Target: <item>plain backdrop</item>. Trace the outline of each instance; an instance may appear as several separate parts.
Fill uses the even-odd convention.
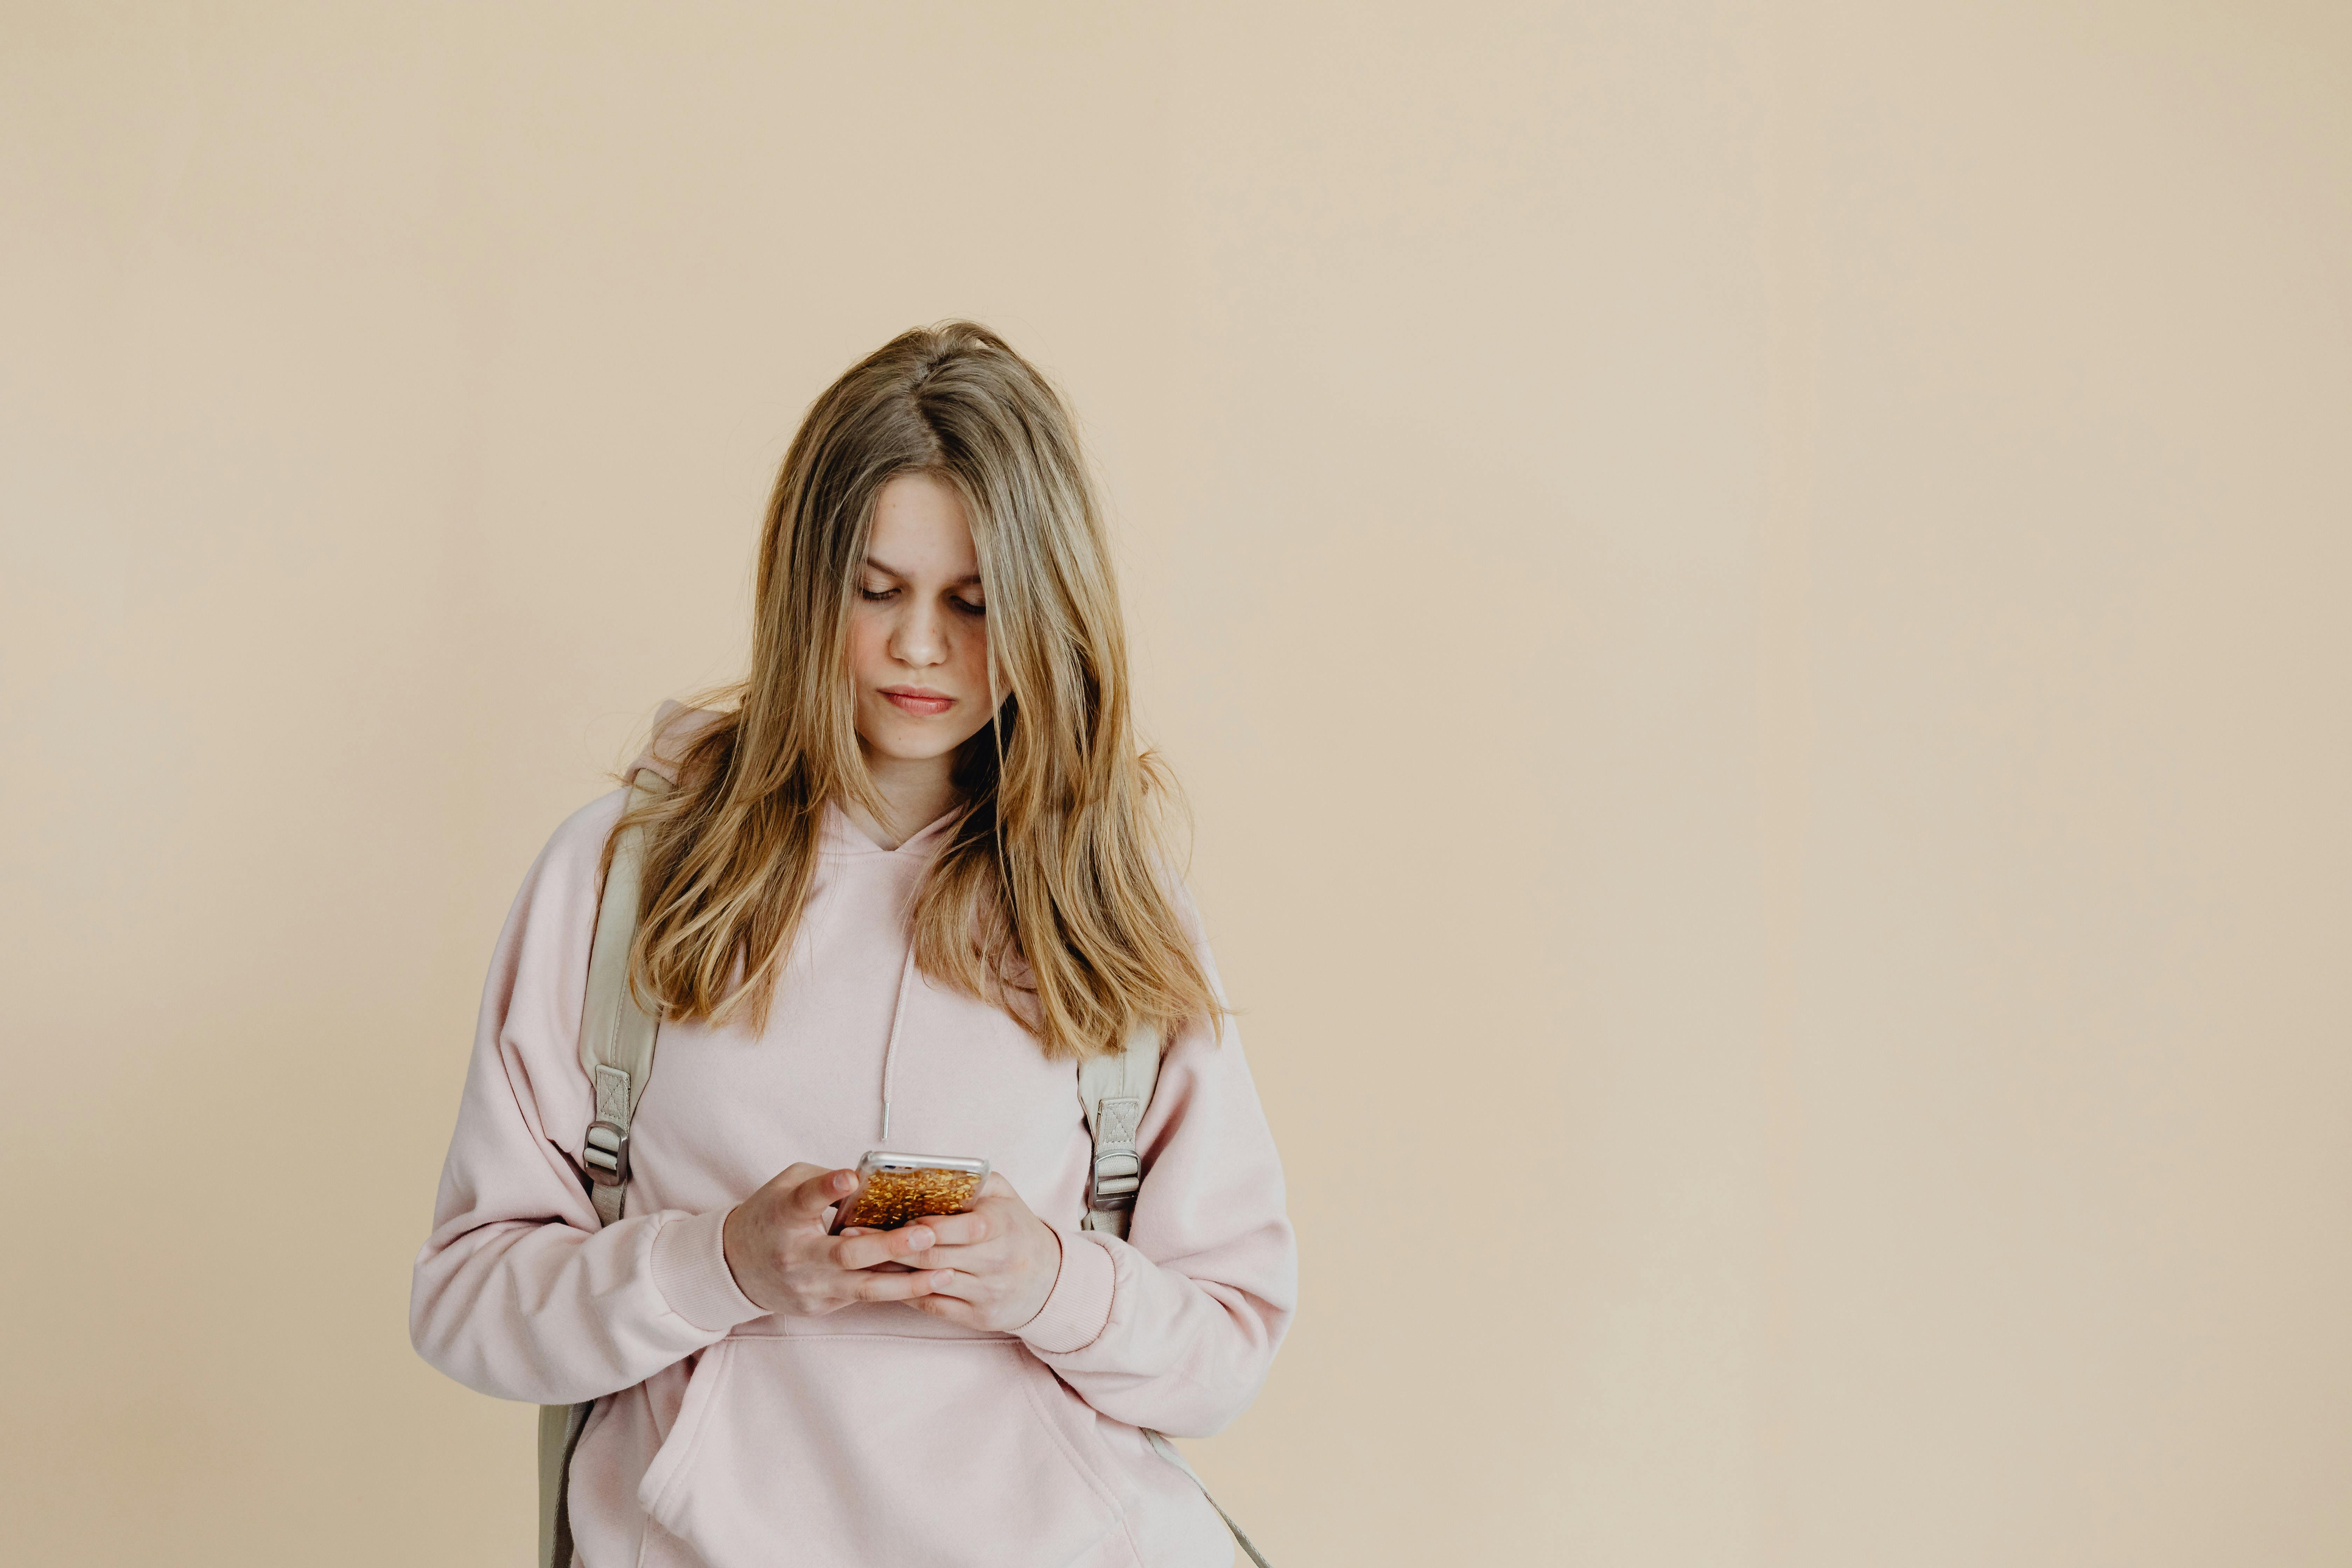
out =
[[[0,1534],[14,1563],[521,1566],[532,1540],[531,1411],[470,1394],[412,1354],[404,1319],[495,929],[537,847],[628,752],[656,703],[738,669],[763,493],[801,410],[849,362],[908,325],[966,314],[1000,329],[1074,398],[1113,509],[1148,728],[1194,803],[1192,878],[1289,1172],[1305,1306],[1259,1402],[1194,1458],[1280,1565],[1563,1563],[1621,1568],[2284,1568],[2352,1561],[2352,11],[2328,3],[934,4],[5,4],[0,5]]]

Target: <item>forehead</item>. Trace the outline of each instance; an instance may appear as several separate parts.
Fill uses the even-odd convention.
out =
[[[886,484],[877,499],[866,553],[866,564],[901,576],[950,582],[978,581],[978,561],[964,508],[954,488],[929,475],[901,475]]]

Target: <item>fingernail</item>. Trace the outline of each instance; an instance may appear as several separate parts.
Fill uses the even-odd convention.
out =
[[[935,1233],[926,1227],[913,1227],[907,1232],[907,1238],[915,1249],[919,1250],[931,1245],[935,1238]]]

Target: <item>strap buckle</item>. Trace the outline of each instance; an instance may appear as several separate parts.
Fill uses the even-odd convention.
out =
[[[601,1119],[591,1123],[585,1134],[583,1163],[591,1181],[599,1185],[618,1187],[626,1184],[629,1174],[629,1135],[625,1129],[612,1121]]]
[[[1094,1162],[1087,1205],[1090,1210],[1109,1211],[1131,1209],[1140,1183],[1140,1168],[1139,1157],[1131,1152],[1100,1153]]]
[[[1094,1152],[1087,1198],[1090,1212],[1131,1210],[1140,1181],[1140,1164],[1134,1140],[1146,1106],[1142,1096],[1126,1094],[1102,1097],[1095,1106],[1093,1118]]]

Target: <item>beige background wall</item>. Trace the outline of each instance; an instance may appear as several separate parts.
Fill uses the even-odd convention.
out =
[[[1199,817],[1194,876],[1295,1184],[1307,1305],[1262,1400],[1197,1459],[1281,1564],[1481,1562],[1782,1568],[2340,1563],[2352,1559],[2352,13],[2327,4],[933,5],[0,5],[0,952],[6,966],[0,1500],[11,1562],[520,1565],[529,1548],[530,1415],[446,1383],[411,1354],[403,1320],[490,939],[529,859],[663,698],[734,669],[761,493],[799,410],[847,362],[904,325],[961,312],[992,322],[1063,379],[1083,411],[1118,517],[1150,731],[1187,779]]]

